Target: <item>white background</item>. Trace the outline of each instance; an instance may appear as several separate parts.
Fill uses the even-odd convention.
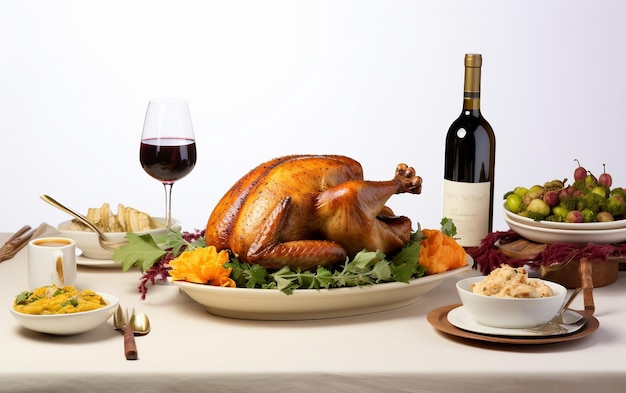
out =
[[[459,115],[462,101],[463,55],[469,52],[483,53],[482,108],[497,134],[496,199],[516,185],[528,186],[556,178],[572,177],[576,159],[599,175],[605,162],[617,185],[626,185],[623,160],[624,94],[626,90],[626,1],[537,0],[533,1],[213,1],[113,1],[0,1],[0,171],[0,231],[15,231],[24,224],[35,226],[44,221],[54,225],[71,217],[40,201],[39,195],[45,193],[82,212],[108,201],[115,208],[118,202],[160,216],[164,209],[162,185],[143,172],[138,161],[139,140],[148,99],[159,97],[178,97],[188,99],[200,155],[195,170],[173,187],[173,215],[181,220],[185,229],[203,228],[218,199],[242,175],[261,162],[277,156],[298,153],[331,153],[348,155],[361,162],[368,180],[389,179],[399,161],[414,166],[425,181],[422,195],[396,195],[388,203],[397,213],[409,216],[424,227],[438,227],[440,219],[444,137],[450,123]],[[495,229],[506,229],[499,206],[495,206]]]

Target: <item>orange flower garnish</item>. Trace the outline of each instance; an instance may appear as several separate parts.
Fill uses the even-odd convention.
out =
[[[227,251],[223,250],[218,253],[214,246],[200,247],[190,251],[185,251],[176,258],[170,261],[169,264],[172,269],[168,272],[173,281],[186,281],[194,283],[207,284],[217,286],[232,287],[236,287],[235,283],[230,277],[232,269],[222,267],[229,259],[229,255]]]
[[[425,237],[421,242],[421,247],[419,257],[419,262],[426,270],[428,274],[434,274],[444,272],[451,269],[464,266],[467,264],[465,251],[452,237],[446,236],[439,230],[426,229],[422,229],[422,232]]]

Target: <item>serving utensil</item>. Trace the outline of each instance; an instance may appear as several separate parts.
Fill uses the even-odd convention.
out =
[[[11,258],[13,254],[23,247],[27,242],[30,237],[30,234],[24,236],[26,232],[32,228],[28,225],[25,225],[12,235],[4,244],[0,250],[0,262]]]
[[[566,322],[563,317],[564,313],[568,309],[572,302],[581,291],[583,287],[577,287],[572,293],[555,318],[553,318],[551,322],[559,324],[561,324],[565,323],[572,324],[577,321],[583,318],[582,316],[581,316],[574,321],[570,321],[572,320]]]
[[[37,228],[32,231],[29,225],[24,226],[10,237],[0,249],[0,262],[12,258],[32,239],[41,235],[47,229],[47,224],[43,223]]]
[[[126,312],[126,316],[120,305],[118,307],[114,315],[114,328],[117,330],[122,330],[124,337],[124,348],[125,356],[127,360],[138,360],[138,354],[134,338],[134,334],[128,318],[128,312]],[[131,318],[132,320],[134,317],[134,309]]]
[[[118,241],[111,241],[97,226],[90,222],[87,218],[71,209],[65,206],[57,201],[53,198],[44,194],[39,197],[49,204],[71,215],[80,221],[87,226],[97,234],[100,245],[104,248],[108,250],[113,251],[119,248],[128,244],[128,240]]]
[[[502,244],[498,241],[493,245],[504,255],[511,258],[525,260],[532,260],[538,257],[540,253],[546,249],[547,244],[532,242],[526,239],[519,239],[508,243]],[[595,306],[593,296],[593,290],[594,286],[592,262],[589,258],[580,258],[578,265],[578,271],[580,278],[580,285],[583,289],[584,297],[584,310],[592,316],[595,311]],[[551,273],[553,273],[565,268],[575,260],[571,258],[566,261],[540,267],[540,274],[542,278]],[[610,256],[606,259],[614,262],[619,262],[623,261],[623,257],[613,257]],[[552,281],[560,281],[552,278]]]
[[[583,287],[578,287],[573,292],[554,318],[545,324],[537,327],[526,329],[528,330],[548,334],[563,334],[568,332],[568,329],[563,326],[564,324],[569,325],[579,325],[585,321],[583,315],[576,313],[576,317],[572,320],[564,321],[564,314],[568,309],[572,302],[581,291]]]

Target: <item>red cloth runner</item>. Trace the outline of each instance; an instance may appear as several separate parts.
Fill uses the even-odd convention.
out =
[[[555,243],[547,245],[546,249],[534,260],[530,261],[510,258],[501,253],[494,245],[499,240],[501,245],[523,238],[515,232],[510,230],[492,232],[482,239],[479,247],[468,249],[467,252],[475,261],[473,268],[479,270],[485,275],[501,265],[503,263],[513,267],[518,267],[526,265],[536,269],[542,266],[548,266],[554,263],[568,262],[571,259],[575,261],[585,258],[592,260],[606,261],[608,257],[619,257],[626,256],[626,243],[612,244],[594,244],[590,243],[584,246],[579,246],[569,243]]]

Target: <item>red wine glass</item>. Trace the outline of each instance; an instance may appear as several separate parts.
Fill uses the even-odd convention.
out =
[[[156,99],[149,102],[144,122],[140,148],[140,161],[143,168],[150,176],[162,182],[165,190],[166,214],[166,228],[171,229],[171,192],[173,184],[190,173],[196,164],[196,144],[188,105],[185,100],[173,99]]]

